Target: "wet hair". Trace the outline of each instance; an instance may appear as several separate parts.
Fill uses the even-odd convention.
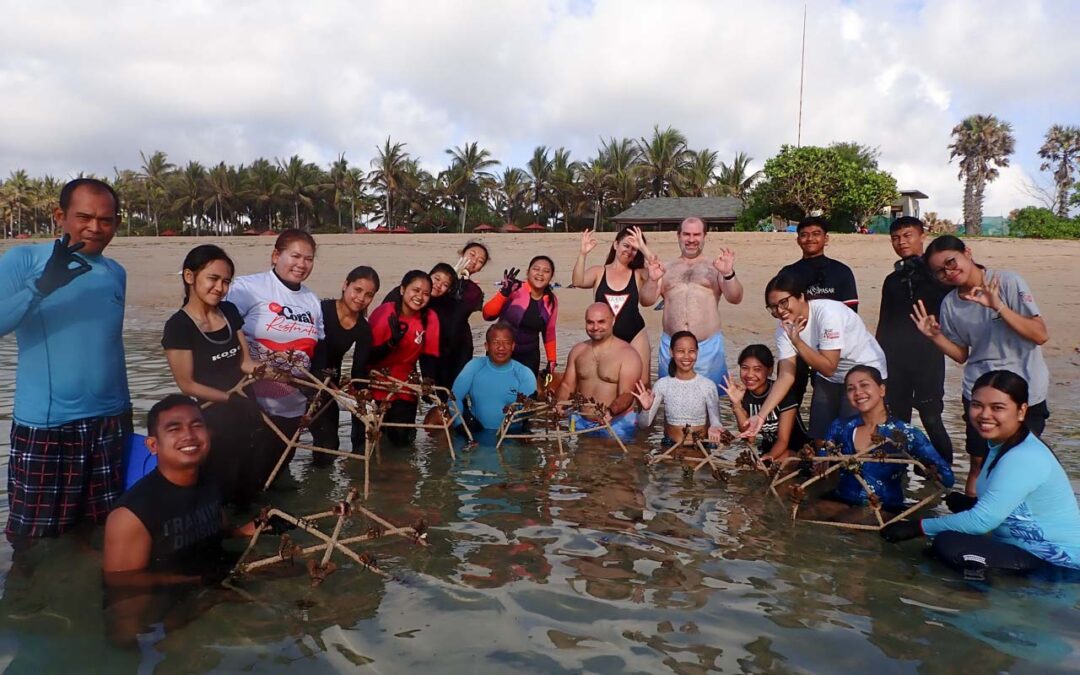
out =
[[[203,244],[195,247],[186,255],[182,265],[182,271],[191,270],[195,276],[209,264],[215,261],[223,261],[227,263],[230,269],[230,275],[235,274],[235,264],[223,249],[216,245],[210,244]],[[184,289],[183,302],[185,305],[189,301],[191,286],[182,278]]]
[[[846,383],[853,373],[863,373],[867,375],[878,385],[884,385],[885,381],[881,374],[880,370],[872,366],[861,364],[853,367],[845,374],[844,381]]]
[[[771,374],[775,362],[774,357],[770,349],[765,344],[750,344],[743,349],[738,356],[737,363],[741,365],[745,359],[752,358],[758,360]]]
[[[698,347],[698,339],[692,332],[684,330],[676,332],[672,335],[669,343],[672,354],[678,340],[689,338],[693,340],[695,348]],[[673,355],[668,364],[668,375],[673,376],[676,374],[677,370],[674,357]]]
[[[161,414],[174,409],[184,406],[193,408],[201,412],[200,408],[194,399],[182,394],[170,394],[165,397],[153,405],[149,411],[147,417],[147,431],[149,436],[157,436],[157,431],[158,421]]]
[[[550,266],[552,270],[552,279],[554,276],[555,266],[553,261],[548,255],[537,255],[532,258],[529,263],[526,272],[538,261],[546,261]],[[543,295],[550,297],[554,302],[554,294],[551,288],[551,283],[550,280],[548,284],[543,290]]]
[[[490,340],[493,333],[504,331],[509,332],[512,338],[514,338],[515,330],[511,324],[504,320],[498,320],[487,329],[485,333],[485,343]]]
[[[71,199],[76,190],[81,187],[85,187],[99,193],[107,193],[112,197],[114,204],[114,215],[119,216],[121,208],[121,202],[118,194],[114,188],[107,183],[98,179],[92,178],[77,178],[68,182],[62,187],[59,198],[59,206],[62,211],[66,212],[70,206]]]
[[[313,236],[306,231],[295,228],[289,228],[281,232],[278,236],[275,242],[275,250],[282,252],[288,249],[291,244],[299,241],[307,244],[311,247],[313,255],[318,247]]]
[[[351,284],[359,280],[364,279],[372,281],[375,286],[375,290],[378,291],[381,285],[381,282],[378,273],[371,266],[357,266],[350,271],[346,277],[345,284]]]
[[[920,219],[912,216],[903,216],[893,221],[890,225],[890,234],[894,233],[902,229],[910,227],[919,229],[921,231],[925,231],[925,225]]]
[[[414,269],[407,272],[403,277],[399,286],[399,291],[398,296],[394,302],[395,314],[399,316],[403,314],[403,304],[404,294],[403,290],[413,282],[419,279],[426,280],[430,289],[432,284],[431,279],[429,274],[421,270]],[[428,317],[431,310],[430,303],[422,309],[420,315],[422,326],[426,332]]]
[[[439,262],[428,273],[429,277],[439,272],[449,275],[451,282],[451,286],[457,279],[457,273],[452,266],[444,262]]]
[[[806,289],[805,284],[799,276],[790,272],[782,272],[770,280],[765,287],[765,298],[767,304],[769,294],[774,291],[783,291],[800,298],[804,296]]]
[[[479,248],[483,250],[485,254],[485,265],[491,261],[491,258],[489,250],[485,244],[477,240],[469,240],[462,248],[459,252],[459,255],[463,256],[471,248]]]
[[[809,216],[799,221],[796,227],[796,232],[801,232],[804,228],[815,226],[819,227],[826,233],[828,233],[830,229],[830,224],[828,220],[820,216]]]
[[[616,237],[614,242],[609,251],[605,264],[610,264],[615,260],[616,254],[616,246],[630,235],[633,226],[628,226],[620,230]],[[635,255],[628,266],[632,270],[636,270],[644,268],[645,264],[644,254],[638,249]],[[643,233],[641,237],[643,244],[647,243]]]
[[[1021,376],[1009,370],[995,370],[984,373],[976,380],[972,388],[972,396],[976,390],[986,387],[994,388],[1004,393],[1018,406],[1028,403],[1029,389],[1027,381]]]

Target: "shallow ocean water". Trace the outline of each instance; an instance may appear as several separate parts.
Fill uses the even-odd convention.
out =
[[[721,484],[705,471],[690,477],[677,465],[643,466],[642,451],[660,443],[658,433],[640,437],[628,456],[603,441],[583,440],[562,457],[545,445],[515,444],[496,452],[490,437],[452,463],[442,438],[420,434],[415,451],[384,449],[374,470],[370,507],[394,523],[409,524],[422,515],[430,526],[428,549],[388,537],[367,548],[396,580],[386,581],[335,557],[339,569],[314,589],[300,565],[245,577],[232,589],[211,588],[188,594],[130,648],[115,647],[107,639],[99,567],[101,534],[40,542],[13,560],[11,546],[0,542],[0,668],[10,672],[340,672],[611,672],[1074,672],[1080,668],[1080,585],[995,579],[991,585],[968,583],[921,555],[921,544],[888,545],[874,535],[788,521],[786,512],[764,492],[764,478],[740,473]],[[318,470],[302,452],[290,466],[296,489],[267,492],[267,501],[297,515],[324,510],[360,476],[359,462]],[[158,327],[129,322],[127,353],[137,424],[152,403],[174,387],[160,351]],[[1047,438],[1080,489],[1080,381],[1053,386]],[[0,463],[5,466],[15,358],[13,337],[0,339],[0,409],[5,413]],[[957,408],[945,410],[954,438],[963,437]],[[947,401],[957,401],[958,370],[950,368]],[[6,499],[1,499],[0,518],[6,519]]]

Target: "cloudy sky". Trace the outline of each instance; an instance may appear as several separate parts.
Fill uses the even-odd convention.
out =
[[[771,0],[636,2],[625,0],[341,1],[99,1],[0,0],[0,177],[17,168],[66,177],[83,170],[111,176],[113,167],[138,168],[140,151],[165,150],[173,162],[236,163],[297,154],[324,166],[343,151],[352,163],[365,167],[388,135],[434,170],[446,164],[444,149],[476,140],[505,164],[523,166],[535,145],[566,146],[578,160],[593,155],[601,137],[641,137],[658,124],[682,129],[694,148],[715,148],[724,159],[745,150],[760,163],[796,138],[802,3]],[[1018,147],[1011,166],[988,190],[986,214],[1002,214],[1033,201],[1022,188],[1025,182],[1051,183],[1036,154],[1046,129],[1053,123],[1080,124],[1080,2],[960,0],[942,2],[809,0],[802,140],[805,145],[851,140],[881,148],[881,165],[896,176],[902,189],[918,188],[932,196],[924,208],[958,219],[962,192],[946,148],[952,126],[971,112],[992,113],[1014,124]]]

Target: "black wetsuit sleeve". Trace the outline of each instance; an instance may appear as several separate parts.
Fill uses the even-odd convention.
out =
[[[361,318],[357,322],[356,338],[351,369],[351,377],[354,379],[367,377],[369,373],[369,364],[373,361],[372,350],[372,336],[370,327],[365,319]]]

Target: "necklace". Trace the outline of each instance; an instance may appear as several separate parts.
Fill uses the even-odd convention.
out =
[[[202,328],[199,323],[186,307],[182,309],[189,318],[206,341],[218,345],[225,345],[230,343],[233,338],[233,330],[230,324],[226,318],[225,325],[225,329],[228,331],[226,337],[222,340],[218,340],[210,337]]]

